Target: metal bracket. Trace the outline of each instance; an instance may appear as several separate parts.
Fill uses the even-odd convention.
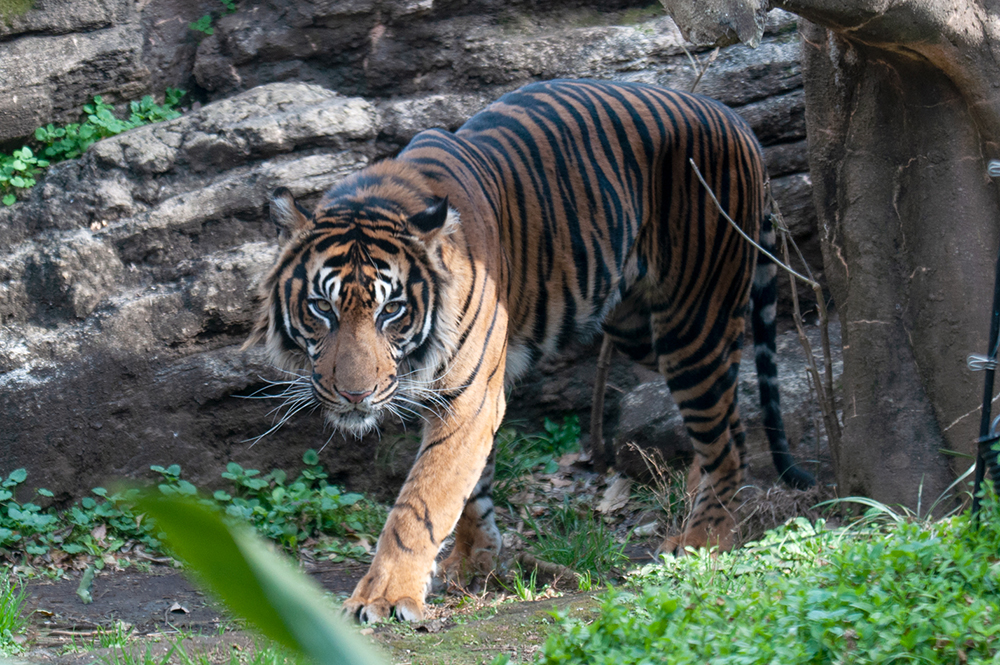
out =
[[[997,416],[992,422],[990,426],[990,431],[988,435],[981,437],[977,440],[980,446],[984,446],[986,444],[992,444],[1000,440],[1000,431],[998,431],[998,427],[1000,427],[1000,416]]]
[[[980,354],[970,354],[967,358],[967,365],[970,371],[996,370],[998,363],[996,357],[991,358]]]

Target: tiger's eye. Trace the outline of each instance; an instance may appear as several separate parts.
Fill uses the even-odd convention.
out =
[[[331,312],[333,308],[329,301],[319,299],[314,301],[314,305],[319,311],[324,312]]]
[[[383,312],[390,315],[399,312],[403,305],[399,302],[388,302],[383,308]]]

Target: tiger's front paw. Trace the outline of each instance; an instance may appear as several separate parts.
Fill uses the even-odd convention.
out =
[[[365,599],[355,594],[343,604],[343,613],[362,623],[373,623],[391,617],[406,621],[418,621],[424,619],[423,602],[409,597],[404,597],[393,600],[383,596],[375,599]]]
[[[356,587],[352,595],[343,605],[343,613],[362,623],[369,623],[392,617],[405,621],[418,621],[424,618],[424,598],[426,594],[428,575],[388,575],[369,571]]]

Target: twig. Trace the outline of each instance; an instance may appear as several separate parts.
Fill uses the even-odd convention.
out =
[[[708,58],[704,64],[686,48],[682,42],[681,47],[683,49],[696,73],[696,77],[689,89],[689,92],[694,92],[699,84],[703,76],[714,62],[717,58],[720,52],[720,48],[716,47]]]
[[[829,335],[829,320],[822,291],[817,282],[811,281],[816,298],[824,360],[824,373],[826,381],[822,381],[811,347],[805,332],[800,309],[797,289],[794,279],[790,277],[791,293],[793,304],[793,316],[799,339],[804,351],[815,388],[829,442],[835,472],[840,469],[839,454],[842,431],[836,411],[836,403],[832,378],[833,371]],[[777,204],[770,192],[768,183],[768,193],[772,210],[778,222],[781,233],[783,253],[786,263],[789,259],[788,244],[790,236]],[[800,258],[811,276],[811,271],[799,251]],[[791,240],[797,251],[797,245]]]
[[[701,173],[693,158],[689,158],[689,162],[699,180],[724,218],[736,229],[738,233],[752,245],[786,271],[797,278],[808,284],[815,289],[820,285],[813,280],[800,274],[762,247],[747,234],[725,211],[718,200],[712,189],[707,183]]]
[[[822,338],[822,345],[824,357],[825,373],[827,395],[834,396],[831,347],[829,336],[829,319],[824,296],[819,286],[815,281],[809,265],[797,244],[791,236],[777,203],[773,196],[769,180],[766,185],[766,191],[769,198],[773,214],[777,218],[782,234],[783,239],[788,238],[807,274],[814,282],[812,286],[816,299],[819,316],[819,322]],[[840,429],[839,420],[836,419],[839,441]]]

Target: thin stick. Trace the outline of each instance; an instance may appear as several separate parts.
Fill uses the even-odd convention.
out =
[[[772,260],[780,267],[792,275],[815,288],[820,286],[816,282],[800,274],[762,247],[747,234],[725,211],[718,200],[711,187],[707,184],[693,158],[689,158],[689,162],[694,170],[696,176],[704,187],[719,211],[723,216],[737,231],[740,235],[761,252]]]
[[[689,51],[682,42],[681,46],[688,58],[696,74],[696,78],[690,87],[688,92],[694,92],[699,84],[703,76],[719,55],[720,51],[720,47],[716,47],[711,54],[706,62],[702,65],[701,61]]]
[[[769,180],[765,187],[770,199],[772,210],[780,223],[783,236],[789,238],[794,249],[809,278],[814,280],[812,286],[816,300],[822,339],[822,345],[824,356],[825,374],[827,393],[830,397],[834,394],[832,365],[831,346],[829,338],[828,313],[825,300],[819,284],[815,282],[813,274],[808,263],[794,239],[790,238],[790,233],[771,191],[771,184]],[[838,439],[840,426],[837,420],[838,432]]]
[[[823,385],[812,350],[811,345],[806,335],[801,315],[797,290],[794,279],[790,278],[793,306],[793,316],[800,343],[803,348],[807,361],[807,366],[817,393],[822,414],[832,454],[834,455],[834,467],[839,468],[836,451],[839,451],[840,431],[835,412],[831,407],[832,393],[827,393]],[[782,233],[782,243],[785,260],[789,261],[787,235]]]
[[[776,200],[771,190],[770,182],[767,182],[766,189],[772,211],[782,235],[783,251],[786,262],[790,262],[787,246],[790,241],[812,282],[810,285],[813,290],[819,315],[819,325],[821,333],[821,343],[824,360],[825,391],[816,390],[824,417],[825,424],[833,428],[827,432],[831,445],[831,452],[835,457],[834,462],[835,468],[839,468],[837,455],[842,434],[842,426],[836,414],[836,403],[833,382],[832,354],[829,333],[829,318],[824,296],[821,287],[813,278],[813,274],[800,249],[792,238]],[[797,302],[797,291],[795,287],[794,280],[790,280],[793,297],[793,304]]]

